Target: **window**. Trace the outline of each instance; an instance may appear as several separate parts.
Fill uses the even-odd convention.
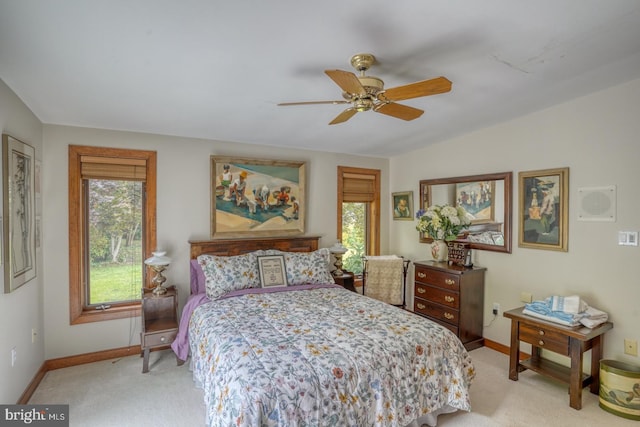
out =
[[[337,237],[348,250],[342,259],[346,270],[358,274],[362,274],[362,255],[378,255],[380,250],[380,170],[354,168],[338,166],[338,228]]]
[[[76,324],[121,318],[139,315],[141,289],[149,282],[143,262],[155,249],[156,239],[156,152],[149,151],[79,146],[69,146],[69,236],[70,314],[71,324]]]

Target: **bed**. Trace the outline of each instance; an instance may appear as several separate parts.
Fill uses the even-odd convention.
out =
[[[459,410],[470,411],[469,389],[475,373],[471,358],[457,337],[446,328],[410,312],[347,290],[334,283],[329,271],[329,251],[318,247],[318,237],[291,237],[293,238],[219,240],[191,242],[191,294],[183,310],[178,337],[171,346],[180,360],[189,360],[195,383],[204,390],[207,426],[405,426],[436,425],[438,415]],[[263,288],[256,284],[254,264],[259,255],[284,255],[288,286]]]

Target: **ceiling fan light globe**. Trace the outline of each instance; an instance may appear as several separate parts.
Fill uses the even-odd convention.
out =
[[[371,109],[373,107],[373,103],[371,99],[365,98],[363,99],[356,99],[353,104],[356,111],[361,112],[367,111]]]

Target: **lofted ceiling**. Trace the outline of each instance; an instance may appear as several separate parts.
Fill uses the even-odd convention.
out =
[[[636,0],[396,0],[253,1],[245,0],[0,0],[0,77],[44,123],[133,131],[333,152],[388,157],[489,126],[587,94],[640,77],[640,2]],[[383,79],[386,89],[444,75],[453,83],[451,92],[401,101],[405,105],[424,110],[423,116],[409,122],[371,111],[358,113],[344,124],[328,125],[348,106],[327,104],[278,107],[280,102],[342,100],[341,90],[323,71],[330,68],[356,72],[350,65],[351,55],[371,52],[378,60],[367,73]]]

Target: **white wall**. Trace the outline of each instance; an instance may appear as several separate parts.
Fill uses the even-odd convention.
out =
[[[158,154],[157,234],[159,247],[166,249],[173,262],[166,272],[167,284],[179,285],[181,305],[187,300],[189,286],[189,240],[209,239],[210,203],[209,193],[210,155],[219,155],[286,160],[301,160],[307,162],[307,235],[321,235],[320,246],[327,247],[336,242],[337,165],[381,169],[382,175],[383,207],[389,205],[388,172],[388,160],[384,159],[258,146],[244,144],[72,127],[44,125],[44,193],[48,195],[45,206],[43,246],[47,256],[44,266],[46,274],[44,317],[47,326],[45,349],[47,359],[139,344],[139,318],[125,319],[71,326],[69,322],[68,261],[68,145],[91,145],[155,150]],[[381,234],[382,249],[386,249],[388,236],[385,226]],[[384,208],[382,215],[383,224],[387,224],[391,212]]]
[[[4,259],[0,268],[0,349],[0,403],[16,403],[44,360],[43,303],[43,285],[45,275],[42,268],[43,251],[36,250],[36,265],[37,277],[9,294],[4,294]],[[34,147],[36,159],[40,159],[42,151],[42,126],[40,122],[14,93],[0,79],[0,130]],[[11,350],[16,347],[17,360],[15,365],[11,367]],[[31,330],[35,328],[38,333],[33,344]],[[0,185],[0,195],[2,192],[2,185]]]
[[[419,202],[418,180],[509,171],[514,171],[513,214],[513,253],[508,254],[474,250],[474,263],[486,267],[485,325],[490,324],[492,303],[497,301],[505,311],[523,305],[519,300],[521,291],[531,292],[536,300],[550,296],[580,294],[591,306],[608,311],[615,328],[606,334],[604,356],[638,364],[640,359],[623,354],[623,338],[640,339],[640,287],[637,267],[640,260],[640,247],[617,246],[617,232],[621,230],[640,231],[640,198],[637,193],[640,182],[640,115],[640,79],[600,92],[505,123],[403,155],[391,158],[391,192],[413,190],[416,206]],[[518,247],[518,172],[569,166],[569,236],[568,253]],[[617,185],[617,222],[585,222],[576,220],[577,188]],[[390,250],[404,255],[414,260],[430,259],[427,244],[419,244],[414,222],[390,221]],[[510,321],[501,316],[483,330],[486,338],[509,346]]]

